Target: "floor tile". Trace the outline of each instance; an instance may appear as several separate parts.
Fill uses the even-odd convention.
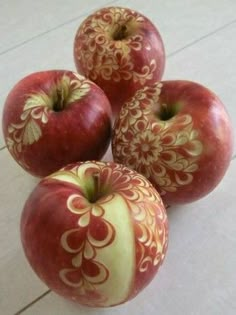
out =
[[[37,180],[26,174],[12,159],[6,149],[0,152],[1,177],[0,190],[0,245],[1,243],[0,260],[0,314],[4,309],[4,315],[11,315],[43,293],[47,288],[41,283],[33,272],[25,259],[21,245],[19,227],[21,212],[27,197],[37,182]]]
[[[43,0],[39,1],[23,0],[20,1],[16,0],[11,0],[7,1],[3,1],[0,5],[1,19],[0,36],[1,40],[0,45],[0,55],[21,44],[21,43],[42,35],[55,28],[59,27],[59,28],[63,27],[64,23],[68,23],[69,21],[76,20],[80,17],[86,15],[100,7],[108,4],[112,4],[115,0],[92,0],[80,1],[72,0],[66,1],[62,0],[52,1]]]
[[[165,45],[167,54],[170,54],[176,51],[202,37],[210,33],[235,20],[236,2],[233,0],[213,0],[215,1],[207,0],[190,0],[172,1],[152,0],[148,1],[134,0],[118,0],[117,4],[136,9],[144,14],[152,20],[159,30],[163,38]]]

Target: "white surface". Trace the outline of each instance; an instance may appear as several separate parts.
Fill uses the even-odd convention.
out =
[[[103,310],[96,310],[78,306],[68,302],[52,293],[44,294],[48,290],[32,272],[23,254],[19,237],[19,221],[22,208],[29,193],[38,181],[25,173],[12,159],[5,148],[0,153],[1,176],[0,189],[0,315],[15,314],[25,308],[21,313],[29,315],[111,314],[188,315],[232,315],[236,314],[236,276],[235,272],[236,260],[236,215],[234,199],[236,182],[236,160],[232,161],[226,176],[217,189],[206,198],[193,204],[169,211],[170,231],[170,243],[166,260],[158,275],[146,290],[132,301],[119,307]],[[234,101],[236,81],[236,65],[235,61],[236,49],[235,39],[236,35],[236,15],[236,0],[214,0],[150,1],[132,0],[122,1],[116,0],[114,4],[127,6],[143,12],[158,26],[164,40],[168,57],[164,79],[188,79],[200,82],[216,92],[225,104],[235,127],[236,123],[236,111]],[[74,69],[72,49],[74,36],[78,26],[88,13],[100,6],[113,3],[111,1],[93,0],[79,1],[50,1],[10,0],[0,2],[0,81],[1,85],[0,106],[1,118],[4,101],[9,91],[18,80],[31,72],[52,68]],[[0,131],[0,148],[5,145]]]

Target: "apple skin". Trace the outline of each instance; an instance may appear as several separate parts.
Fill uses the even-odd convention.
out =
[[[74,43],[74,60],[78,72],[84,75],[93,81],[103,89],[110,101],[112,108],[114,117],[118,114],[122,105],[139,89],[145,85],[154,83],[162,77],[165,65],[165,54],[164,45],[160,34],[154,24],[147,18],[141,14],[128,8],[116,7],[106,7],[97,11],[85,19],[77,30]]]
[[[123,107],[115,123],[112,139],[112,153],[115,162],[123,164],[139,172],[148,178],[159,192],[166,205],[179,204],[192,202],[205,196],[213,190],[223,178],[231,160],[233,149],[233,131],[229,117],[223,104],[215,94],[203,86],[193,82],[180,80],[158,82],[151,86],[147,86],[137,92]]]
[[[33,175],[41,177],[48,175],[66,165],[73,162],[93,159],[100,160],[105,153],[109,145],[111,134],[111,120],[112,114],[110,104],[105,94],[96,84],[73,72],[64,70],[50,70],[31,74],[22,79],[11,91],[8,96],[5,103],[3,115],[3,132],[7,146],[14,159],[27,171]]]
[[[137,295],[153,278],[163,261],[167,250],[168,234],[168,227],[166,211],[160,196],[148,180],[136,172],[113,162],[88,161],[72,164],[42,180],[33,191],[26,202],[21,219],[21,238],[24,250],[29,262],[36,273],[49,288],[66,298],[82,304],[94,307],[107,307],[123,303]]]

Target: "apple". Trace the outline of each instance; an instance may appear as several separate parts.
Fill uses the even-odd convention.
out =
[[[148,180],[136,172],[113,162],[86,161],[71,164],[41,180],[27,200],[21,218],[21,237],[24,250],[29,262],[36,273],[48,287],[60,295],[82,304],[90,306],[107,307],[123,303],[137,295],[152,279],[162,263],[166,253],[168,238],[168,229],[166,212],[160,196]]]
[[[165,63],[165,54],[163,42],[159,32],[153,23],[145,16],[135,11],[128,8],[116,7],[106,7],[97,11],[85,19],[80,26],[77,31],[74,42],[74,58],[76,67],[79,73],[84,75],[97,84],[104,90],[110,101],[112,108],[114,118],[119,112],[121,107],[128,98],[133,96],[134,92],[144,86],[160,80],[163,74]]]
[[[70,71],[62,70],[51,70],[31,74],[22,79],[11,91],[8,96],[5,103],[3,117],[3,131],[7,147],[15,160],[27,171],[33,175],[41,177],[46,176],[53,172],[70,163],[78,161],[83,161],[91,159],[101,159],[106,151],[110,141],[111,133],[111,118],[112,114],[110,104],[104,92],[95,84],[82,76]]]
[[[233,132],[229,117],[224,106],[218,97],[211,91],[198,83],[180,80],[156,82],[152,85],[143,87],[124,105],[115,123],[112,139],[112,151],[115,162],[123,164],[141,173],[149,179],[162,196],[164,202],[169,205],[192,202],[205,196],[213,190],[222,179],[230,163],[233,150]]]

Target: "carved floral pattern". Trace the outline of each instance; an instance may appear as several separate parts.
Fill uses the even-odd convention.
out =
[[[123,166],[114,163],[90,162],[85,162],[86,167],[85,174],[90,175],[95,173],[99,175],[102,185],[101,192],[101,196],[95,203],[90,203],[86,198],[86,192],[69,196],[67,203],[68,210],[78,216],[77,226],[64,232],[61,238],[61,245],[65,251],[73,255],[71,262],[71,266],[60,271],[60,279],[67,285],[76,288],[79,296],[89,304],[89,298],[91,295],[97,295],[97,302],[104,302],[106,298],[99,293],[99,285],[105,283],[109,277],[109,266],[105,266],[98,258],[97,253],[106,247],[111,246],[116,236],[116,232],[114,226],[104,218],[104,204],[110,201],[118,195],[122,197],[126,203],[132,217],[135,232],[136,244],[139,253],[136,267],[140,273],[148,272],[150,266],[157,266],[162,263],[167,246],[166,215],[160,196],[148,181],[144,177],[133,171]],[[79,184],[83,179],[81,173],[80,166],[72,168],[65,168],[62,172],[68,176],[76,177]],[[78,234],[78,245],[70,246],[70,239],[74,234]],[[75,282],[69,279],[76,271],[78,280]],[[90,275],[88,271],[95,270]],[[94,230],[94,222],[97,226]]]
[[[124,25],[128,25],[129,28],[137,30],[144,21],[144,19],[141,15],[134,11],[129,11],[124,8],[116,8],[112,7],[105,10],[98,11],[86,20],[82,25],[77,34],[77,38],[78,38],[75,49],[75,53],[76,57],[84,66],[85,75],[95,81],[100,77],[105,80],[117,82],[124,80],[132,80],[141,84],[144,85],[146,81],[152,79],[157,66],[156,60],[152,59],[149,64],[142,67],[139,72],[134,70],[134,64],[131,55],[132,51],[139,51],[143,49],[143,35],[139,34],[137,35],[129,36],[124,40],[112,40],[115,32]]]
[[[190,184],[193,179],[193,173],[198,170],[198,157],[202,154],[203,146],[198,137],[198,133],[193,127],[192,117],[187,114],[175,116],[175,120],[158,120],[153,113],[155,111],[154,107],[159,103],[159,96],[161,92],[162,83],[156,83],[154,86],[141,88],[135,95],[121,110],[119,118],[114,129],[113,146],[112,144],[113,155],[116,162],[122,163],[144,175],[153,182],[157,184],[162,194],[175,191],[181,186]]]
[[[104,210],[101,202],[99,205],[88,203],[83,196],[76,194],[69,196],[67,203],[68,210],[79,216],[78,223],[78,227],[65,232],[61,238],[61,245],[65,251],[75,255],[71,261],[72,267],[63,269],[60,272],[60,278],[68,286],[76,288],[79,295],[85,300],[86,295],[88,297],[87,304],[89,304],[89,296],[93,295],[94,299],[96,297],[98,303],[105,300],[98,292],[95,295],[96,289],[95,285],[101,284],[105,282],[109,275],[109,271],[105,265],[96,260],[97,250],[107,246],[114,240],[115,234],[114,227],[107,221],[103,218]],[[77,239],[81,241],[75,249],[71,244],[70,246],[70,239],[77,235]],[[69,278],[76,272],[77,274],[77,282]],[[102,236],[97,231],[103,231]],[[96,231],[92,226],[96,225]]]
[[[38,141],[42,135],[42,125],[47,124],[49,117],[48,118],[49,111],[53,109],[53,104],[58,101],[58,93],[60,93],[61,101],[65,101],[67,105],[81,98],[87,94],[90,88],[88,81],[78,74],[74,73],[75,79],[72,80],[68,75],[64,75],[52,88],[48,94],[42,90],[31,94],[26,98],[22,113],[20,117],[20,123],[11,123],[8,128],[7,146],[16,159],[22,151],[24,147],[31,145]],[[26,168],[27,167],[26,163],[22,162]]]

